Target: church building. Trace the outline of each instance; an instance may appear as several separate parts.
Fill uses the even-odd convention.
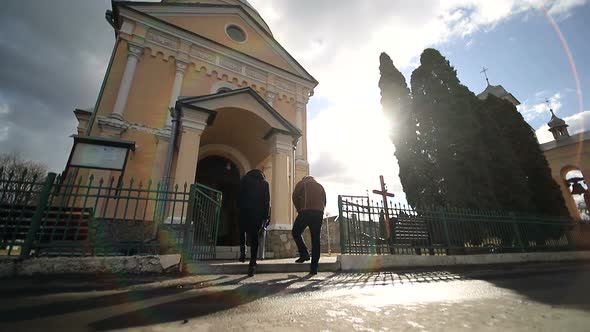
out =
[[[217,245],[238,246],[238,226],[235,200],[241,176],[253,168],[262,169],[270,185],[272,213],[270,230],[289,234],[295,214],[290,197],[294,184],[309,173],[307,153],[307,103],[318,83],[275,39],[271,30],[259,13],[246,0],[163,0],[159,2],[134,2],[112,1],[112,11],[107,12],[107,21],[113,26],[116,38],[110,62],[95,109],[75,110],[79,135],[134,143],[135,150],[130,153],[124,169],[125,178],[160,181],[166,178],[179,185],[198,183],[223,191],[223,200]],[[168,158],[172,141],[174,146]]]

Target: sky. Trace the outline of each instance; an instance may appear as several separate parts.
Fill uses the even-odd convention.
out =
[[[340,194],[363,194],[379,187],[379,175],[384,175],[390,191],[396,193],[395,201],[404,202],[404,196],[398,176],[398,168],[380,104],[379,77],[379,53],[387,52],[408,81],[412,72],[419,64],[419,54],[427,47],[437,48],[455,67],[462,83],[476,93],[485,89],[486,83],[480,71],[487,67],[491,85],[501,84],[523,103],[518,109],[537,132],[539,140],[545,142],[552,139],[545,125],[551,119],[546,99],[557,115],[569,122],[571,134],[590,129],[590,98],[583,98],[590,89],[590,45],[587,41],[590,30],[590,0],[362,0],[249,0],[267,22],[276,38],[320,83],[308,106],[308,142],[311,171],[328,190],[328,212],[336,213],[336,197]],[[103,17],[110,6],[110,0],[58,0],[46,1],[22,0],[4,2],[0,14],[0,147],[0,152],[19,152],[23,157],[47,164],[52,171],[63,171],[72,142],[70,136],[76,132],[75,108],[86,108],[94,105],[114,41],[114,33]]]

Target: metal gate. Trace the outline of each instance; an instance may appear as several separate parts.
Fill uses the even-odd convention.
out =
[[[183,257],[185,261],[216,259],[216,244],[221,211],[222,193],[216,190],[200,184],[193,184],[190,189],[190,194],[188,206],[187,217],[184,224]]]

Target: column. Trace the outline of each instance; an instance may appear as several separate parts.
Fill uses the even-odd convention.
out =
[[[293,151],[293,137],[282,134],[275,134],[272,139],[271,143],[272,153],[272,173],[271,204],[272,208],[271,217],[271,225],[275,226],[280,225],[289,225],[293,222],[290,219],[291,195],[289,181],[290,161]]]
[[[304,132],[303,127],[303,119],[305,112],[306,104],[302,102],[297,102],[296,105],[296,125],[299,130],[303,133]],[[296,151],[296,161],[301,163],[305,161],[304,153],[303,148],[303,141],[305,137],[305,135],[303,135],[298,141]]]
[[[198,160],[200,143],[201,136],[207,126],[207,122],[209,114],[204,112],[190,109],[183,109],[181,133],[179,148],[177,155],[177,159],[175,175],[175,183],[182,187],[185,184],[194,184]]]
[[[182,60],[176,59],[176,65],[175,78],[172,90],[171,97],[169,104],[169,108],[174,108],[180,94],[186,69],[188,68],[188,63]],[[172,124],[172,118],[169,110],[167,113],[167,118],[165,128],[170,129]]]
[[[113,110],[110,117],[123,121],[123,115],[129,93],[132,83],[137,64],[138,63],[143,52],[143,47],[133,44],[129,43],[128,48],[129,52],[126,65]]]

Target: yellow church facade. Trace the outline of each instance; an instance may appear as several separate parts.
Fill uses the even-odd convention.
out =
[[[235,198],[240,177],[253,168],[262,169],[270,185],[272,213],[271,230],[289,232],[295,214],[290,197],[295,183],[310,172],[307,156],[307,104],[318,82],[275,40],[270,29],[256,10],[245,1],[230,0],[186,1],[164,0],[158,3],[113,1],[113,11],[107,14],[107,19],[115,30],[116,40],[111,59],[95,109],[75,111],[78,122],[78,134],[134,142],[135,150],[130,153],[125,168],[125,178],[162,180],[167,176],[172,183],[183,185],[198,182],[220,190],[225,194],[219,234],[221,245],[237,245],[236,211],[231,199]],[[172,154],[168,159],[171,142],[175,142]]]

